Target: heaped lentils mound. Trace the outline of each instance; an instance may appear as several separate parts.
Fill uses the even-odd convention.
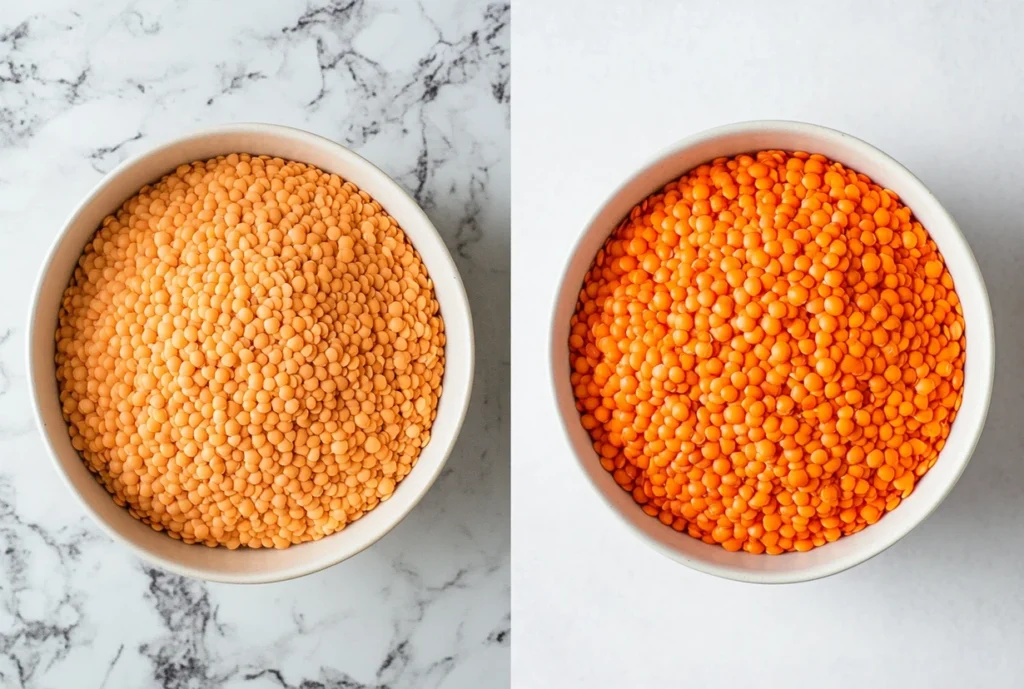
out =
[[[773,554],[809,550],[866,528],[900,505],[940,456],[962,400],[967,343],[962,305],[937,244],[896,194],[836,161],[802,152],[766,151],[703,164],[639,203],[601,248],[581,288],[568,342],[577,407],[602,465],[648,514],[670,527],[730,551]]]
[[[114,498],[136,518],[189,544],[283,548],[336,532],[390,497],[428,441],[441,390],[446,335],[432,285],[421,259],[393,218],[357,186],[310,166],[267,156],[232,155],[181,166],[154,185],[145,187],[103,222],[81,257],[59,311],[56,360],[60,397],[74,447]]]

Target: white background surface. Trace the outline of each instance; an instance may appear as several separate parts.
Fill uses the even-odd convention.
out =
[[[1018,39],[1024,8],[1006,3],[857,2],[853,3],[708,3],[515,0],[513,27],[513,391],[513,686],[521,689],[631,687],[896,687],[1018,686],[1024,666],[1024,487],[1021,320],[1024,285],[1024,44]],[[960,223],[987,280],[997,331],[997,378],[986,430],[962,481],[936,513],[903,541],[870,562],[827,580],[783,587],[746,586],[695,573],[647,549],[611,516],[575,466],[558,427],[546,368],[547,315],[567,252],[592,213],[620,182],[664,147],[693,132],[733,121],[770,118],[798,119],[834,127],[865,139],[903,162],[929,186]]]

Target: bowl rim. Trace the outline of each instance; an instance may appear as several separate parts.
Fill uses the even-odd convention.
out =
[[[550,390],[562,435],[574,460],[574,464],[603,504],[627,530],[648,546],[671,560],[697,571],[724,579],[753,584],[777,584],[800,583],[829,577],[868,561],[897,543],[932,514],[952,491],[969,463],[983,432],[990,404],[995,372],[995,332],[989,295],[980,267],[957,222],[939,200],[917,176],[893,157],[864,140],[836,129],[802,121],[773,119],[740,121],[705,129],[685,137],[663,148],[636,167],[607,193],[578,233],[565,259],[553,298],[549,322],[548,372]],[[913,186],[930,201],[959,242],[971,274],[970,280],[976,281],[983,307],[978,314],[982,327],[971,347],[986,350],[976,358],[988,363],[987,370],[978,373],[982,389],[983,407],[966,445],[959,469],[918,519],[894,530],[889,537],[853,556],[790,572],[757,572],[709,562],[688,556],[652,538],[611,502],[595,477],[589,472],[572,439],[569,423],[559,401],[558,378],[567,374],[560,365],[559,354],[566,344],[555,340],[554,335],[559,325],[559,305],[569,287],[567,279],[571,265],[605,208],[624,192],[632,182],[649,170],[690,148],[722,137],[753,133],[788,133],[843,142],[868,156],[884,161],[906,177],[906,184]]]
[[[26,354],[29,395],[36,427],[43,439],[52,464],[64,485],[95,524],[115,542],[125,547],[144,563],[178,575],[211,582],[235,584],[262,584],[294,579],[321,571],[357,555],[378,542],[408,516],[430,490],[442,472],[458,440],[469,408],[475,375],[475,341],[472,313],[462,276],[444,240],[419,203],[398,182],[372,162],[343,145],[323,136],[291,126],[259,122],[228,122],[219,124],[189,129],[178,135],[160,137],[150,146],[127,158],[105,174],[75,206],[62,223],[42,261],[33,286],[27,317]],[[209,571],[199,566],[185,565],[157,554],[132,542],[98,513],[75,486],[59,457],[43,419],[34,371],[41,354],[34,352],[40,296],[49,272],[70,227],[91,205],[104,189],[131,167],[174,147],[212,137],[232,134],[263,134],[320,148],[356,167],[364,168],[367,175],[409,203],[409,213],[423,228],[422,234],[438,244],[446,264],[440,267],[448,270],[454,279],[453,301],[456,310],[464,314],[466,325],[466,356],[463,363],[468,373],[463,390],[443,391],[450,394],[462,394],[461,405],[456,411],[452,433],[444,444],[440,459],[421,489],[395,517],[359,547],[339,556],[334,554],[309,564],[233,574]],[[362,180],[350,180],[362,188]],[[343,530],[330,536],[342,534]]]

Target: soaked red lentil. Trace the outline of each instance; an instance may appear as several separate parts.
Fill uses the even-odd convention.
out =
[[[951,276],[933,240],[895,193],[835,161],[801,152],[765,151],[705,163],[637,204],[600,250],[581,288],[569,339],[572,382],[581,419],[602,465],[648,514],[670,527],[727,550],[774,554],[809,550],[866,528],[900,505],[938,458],[962,400],[965,352],[964,317]]]

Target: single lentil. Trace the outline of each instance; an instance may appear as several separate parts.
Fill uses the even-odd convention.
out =
[[[963,398],[965,345],[963,312],[950,275],[932,239],[894,192],[821,155],[767,151],[705,163],[637,205],[599,251],[581,289],[569,336],[571,378],[583,427],[589,432],[602,465],[648,514],[677,530],[732,551],[775,554],[812,549],[873,524],[907,497],[938,457]]]
[[[393,218],[357,186],[308,165],[265,156],[234,154],[183,166],[142,190],[106,219],[86,247],[63,298],[56,335],[56,363],[61,402],[73,445],[119,505],[153,528],[190,544],[283,548],[336,532],[389,498],[417,460],[435,417],[444,367],[444,326],[430,279],[419,256]]]

